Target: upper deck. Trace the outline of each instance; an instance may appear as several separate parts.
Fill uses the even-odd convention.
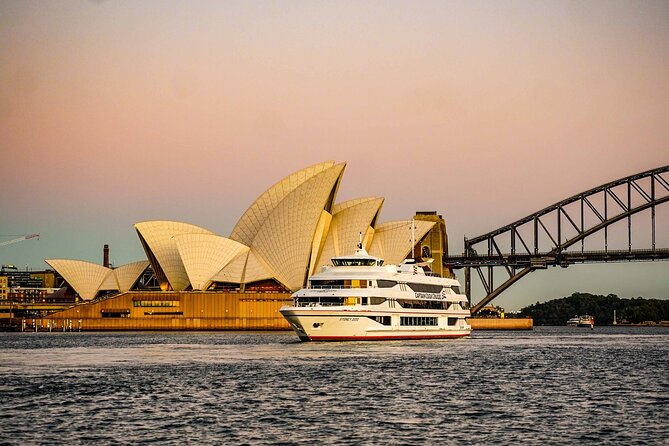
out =
[[[420,263],[412,259],[407,259],[399,265],[384,265],[383,259],[369,255],[360,242],[353,255],[332,258],[332,266],[323,266],[320,271],[309,278],[307,287],[297,292],[294,296],[303,296],[311,292],[321,293],[326,292],[334,296],[351,289],[357,289],[357,293],[361,295],[381,294],[386,295],[399,295],[428,298],[442,299],[446,296],[460,295],[459,281],[449,278],[445,278],[431,272],[427,267],[427,262]]]

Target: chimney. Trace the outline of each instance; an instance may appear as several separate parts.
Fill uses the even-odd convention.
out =
[[[107,244],[105,244],[103,250],[103,266],[107,268],[109,268],[109,245]]]

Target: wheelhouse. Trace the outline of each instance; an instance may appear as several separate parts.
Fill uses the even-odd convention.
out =
[[[333,258],[331,259],[333,266],[337,267],[366,266],[383,266],[383,260],[378,258],[370,257],[341,257],[337,258]]]

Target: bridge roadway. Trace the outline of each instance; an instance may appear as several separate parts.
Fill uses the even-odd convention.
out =
[[[544,269],[550,266],[560,266],[565,267],[573,264],[636,261],[646,261],[665,260],[669,259],[669,249],[642,250],[636,249],[634,250],[575,251],[573,252],[565,251],[555,254],[549,252],[533,254],[522,253],[467,256],[448,256],[443,259],[444,266],[456,269],[472,267],[507,266],[513,268],[521,268]]]

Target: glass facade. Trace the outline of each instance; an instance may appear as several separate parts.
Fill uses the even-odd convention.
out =
[[[132,302],[134,307],[179,307],[180,303],[179,300],[136,300]]]

